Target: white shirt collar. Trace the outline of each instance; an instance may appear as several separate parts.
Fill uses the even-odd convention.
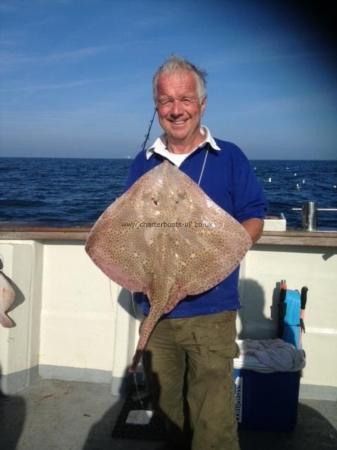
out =
[[[166,157],[168,152],[168,150],[165,144],[164,134],[157,138],[153,143],[146,151],[146,159],[148,159],[155,153],[159,154]],[[200,130],[203,135],[205,135],[205,139],[193,150],[185,155],[187,156],[191,153],[197,149],[203,146],[207,143],[215,150],[220,151],[220,147],[216,143],[209,130],[206,126],[202,126]]]

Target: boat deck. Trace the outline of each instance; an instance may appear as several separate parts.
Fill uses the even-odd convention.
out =
[[[0,448],[8,450],[62,450],[158,450],[163,446],[163,442],[129,439],[112,439],[111,433],[124,401],[110,395],[110,385],[103,384],[40,379],[37,383],[15,395],[0,396]],[[299,400],[298,424],[292,433],[248,430],[240,430],[241,450],[279,450],[283,449],[296,450],[330,450],[337,448],[337,405],[335,401]]]

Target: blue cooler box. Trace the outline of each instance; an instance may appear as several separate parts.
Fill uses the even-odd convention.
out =
[[[279,372],[263,373],[243,368],[235,368],[235,364],[233,374],[235,386],[236,408],[236,413],[239,429],[252,429],[274,431],[290,431],[294,429],[297,421],[297,414],[300,379],[300,371],[294,372]]]

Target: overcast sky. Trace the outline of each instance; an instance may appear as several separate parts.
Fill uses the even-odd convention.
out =
[[[108,158],[133,156],[139,151],[153,112],[151,79],[154,71],[172,53],[188,58],[208,72],[208,105],[204,120],[216,137],[232,141],[242,148],[250,159],[337,159],[337,97],[336,52],[333,24],[332,1],[320,0],[315,9],[308,0],[304,9],[297,1],[210,0],[0,0],[0,96],[0,156],[100,157]],[[152,141],[160,130],[156,124],[151,135]]]

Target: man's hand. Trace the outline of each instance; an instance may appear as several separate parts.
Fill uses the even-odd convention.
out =
[[[246,230],[250,236],[253,242],[253,244],[261,237],[263,229],[264,222],[262,219],[252,218],[242,222],[242,225]]]

